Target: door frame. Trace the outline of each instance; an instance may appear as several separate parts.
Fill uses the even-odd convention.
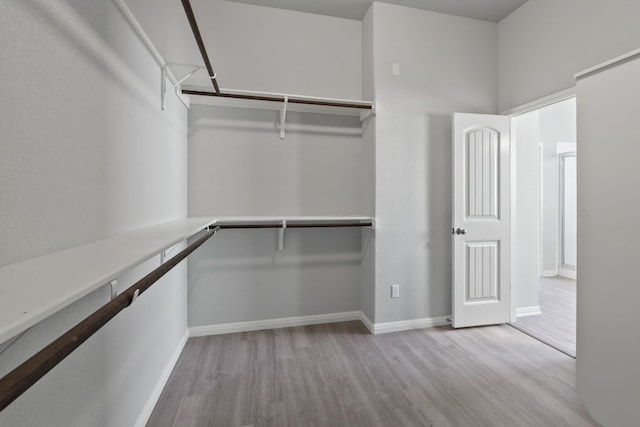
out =
[[[513,119],[518,116],[534,111],[553,104],[573,98],[577,98],[577,87],[572,87],[503,111],[499,114],[509,117],[511,121],[510,148],[510,182],[511,193],[510,208],[511,222],[510,226],[511,236],[510,279],[511,299],[510,322],[513,323],[517,321],[517,304],[518,288],[515,282],[515,274],[513,250],[514,246],[513,240],[516,233],[515,227],[517,216],[517,195],[515,190],[517,181],[516,160],[517,143],[514,133]],[[539,239],[538,262],[540,266],[540,241]]]
[[[565,240],[564,238],[566,225],[565,222],[565,206],[564,202],[565,192],[565,164],[567,157],[572,157],[577,158],[577,150],[559,153],[557,154],[558,160],[558,189],[557,193],[558,197],[558,232],[557,236],[558,258],[558,275],[561,276],[570,278],[575,280],[577,273],[577,266],[573,266],[566,264],[564,259]]]

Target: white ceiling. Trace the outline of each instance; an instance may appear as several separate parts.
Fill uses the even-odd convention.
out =
[[[528,0],[381,0],[382,2],[406,6],[465,17],[498,22],[525,3]],[[373,0],[226,0],[236,2],[318,14],[352,19],[361,20],[370,6]]]

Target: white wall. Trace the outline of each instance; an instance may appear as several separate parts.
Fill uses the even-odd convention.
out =
[[[375,269],[375,230],[362,230],[362,260],[360,298],[361,311],[370,320],[375,318],[375,296],[376,292]],[[364,191],[363,210],[364,214],[375,218],[376,150],[376,119],[374,115],[364,124],[363,139],[363,187]],[[369,8],[362,22],[362,91],[363,99],[371,101],[375,100],[374,57],[374,36],[373,8]]]
[[[276,111],[194,106],[189,117],[189,215],[365,215],[373,204],[373,148],[364,149],[360,118],[287,112],[286,140],[280,140],[277,125],[280,114]],[[360,292],[363,273],[361,248],[366,246],[359,229],[288,230],[285,239],[285,252],[276,251],[275,230],[225,231],[191,257],[189,324],[195,326],[360,310]],[[362,89],[362,23],[356,21],[223,1],[194,1],[193,6],[222,87],[246,90],[272,91],[329,97],[361,99]]]
[[[363,145],[359,117],[321,115],[287,112],[286,139],[281,140],[276,125],[279,121],[279,111],[216,107],[193,105],[189,115],[189,211],[191,216],[214,215],[218,216],[243,215],[333,215],[361,214],[363,204]]]
[[[172,96],[166,112],[160,112],[160,70],[111,1],[35,0],[0,3],[0,91],[3,99],[0,110],[0,266],[127,231],[182,217],[186,215],[186,109]],[[186,266],[182,265],[139,299],[136,305],[117,317],[0,414],[1,426],[124,426],[135,424],[160,376],[176,350],[186,330]],[[35,326],[0,354],[0,376],[5,374],[108,300],[108,290],[101,289]],[[120,278],[120,286],[124,288],[159,263],[156,258]]]
[[[576,99],[572,98],[561,102],[556,103],[540,109],[540,142],[543,148],[542,169],[542,214],[540,223],[541,231],[541,271],[543,275],[558,275],[559,263],[559,231],[560,227],[559,220],[559,173],[558,142],[576,144]]]
[[[637,125],[640,109],[640,59],[634,60],[578,81],[578,133],[579,137],[578,170],[578,271],[577,338],[577,392],[595,419],[605,426],[629,427],[637,426],[640,415],[638,400],[640,393],[640,371],[637,364],[640,359],[640,324],[637,307],[640,296],[638,281],[638,257],[637,244],[640,233],[634,225],[640,208],[640,196],[637,190],[640,129]]]
[[[235,89],[290,93],[306,95],[353,99],[361,99],[361,22],[358,21],[225,1],[197,0],[192,2],[208,52],[222,87]]]
[[[310,215],[363,215],[365,195],[365,156],[361,125],[358,117],[350,117],[288,112],[286,140],[281,140],[275,125],[279,115],[277,111],[214,107],[193,105],[189,117],[189,214],[193,216]],[[277,230],[224,231],[190,257],[189,300],[189,325],[195,326],[360,310],[361,229],[323,229],[319,230],[288,230],[285,235],[285,251],[277,252]]]
[[[376,233],[376,298],[375,323],[443,316],[451,313],[451,202],[452,187],[451,114],[455,112],[496,113],[496,52],[497,24],[376,2],[373,7],[373,35],[375,91],[378,114],[376,120],[376,216],[378,223]],[[390,299],[390,284],[400,284],[400,299]],[[400,63],[401,75],[396,77],[391,75],[391,63]]]
[[[512,217],[512,285],[516,293],[517,303],[517,308],[534,307],[539,306],[539,240],[540,202],[540,175],[539,171],[540,115],[538,110],[515,117],[512,121],[512,159],[514,159],[513,178],[512,204],[515,208]]]
[[[499,110],[502,111],[568,88],[575,86],[573,74],[639,47],[640,27],[637,23],[637,18],[640,14],[640,2],[633,0],[612,0],[604,2],[600,0],[530,0],[498,24],[499,65]]]

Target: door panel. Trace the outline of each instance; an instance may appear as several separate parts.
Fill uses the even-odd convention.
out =
[[[454,114],[453,124],[454,140],[453,157],[454,161],[453,238],[453,327],[462,327],[502,323],[510,321],[510,271],[509,158],[509,117],[472,114]]]
[[[485,128],[468,131],[465,138],[465,148],[468,167],[467,184],[468,194],[467,217],[496,217],[498,212],[497,205],[497,179],[498,175],[496,169],[498,165],[497,151],[498,134],[494,130]]]

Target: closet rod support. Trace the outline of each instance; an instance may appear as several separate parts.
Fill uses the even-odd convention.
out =
[[[285,231],[287,227],[287,222],[286,220],[282,220],[282,227],[278,230],[279,235],[278,242],[278,250],[283,252],[284,248],[284,239]]]
[[[288,95],[285,95],[280,117],[280,139],[284,140],[285,138],[285,125],[286,117],[288,102]]]
[[[161,110],[164,111],[166,110],[166,100],[167,84],[166,79],[167,81],[167,66],[166,64],[161,67]]]
[[[173,86],[174,89],[177,88],[189,78],[197,72],[202,69],[204,69],[205,68],[201,66],[197,66],[190,72],[176,82]]]
[[[371,118],[375,117],[377,112],[376,111],[375,106],[370,109],[371,110],[361,112],[360,115],[360,121],[362,125],[365,125]]]
[[[109,283],[111,291],[111,300],[112,300],[118,296],[118,282],[117,280],[113,280],[109,282]]]

